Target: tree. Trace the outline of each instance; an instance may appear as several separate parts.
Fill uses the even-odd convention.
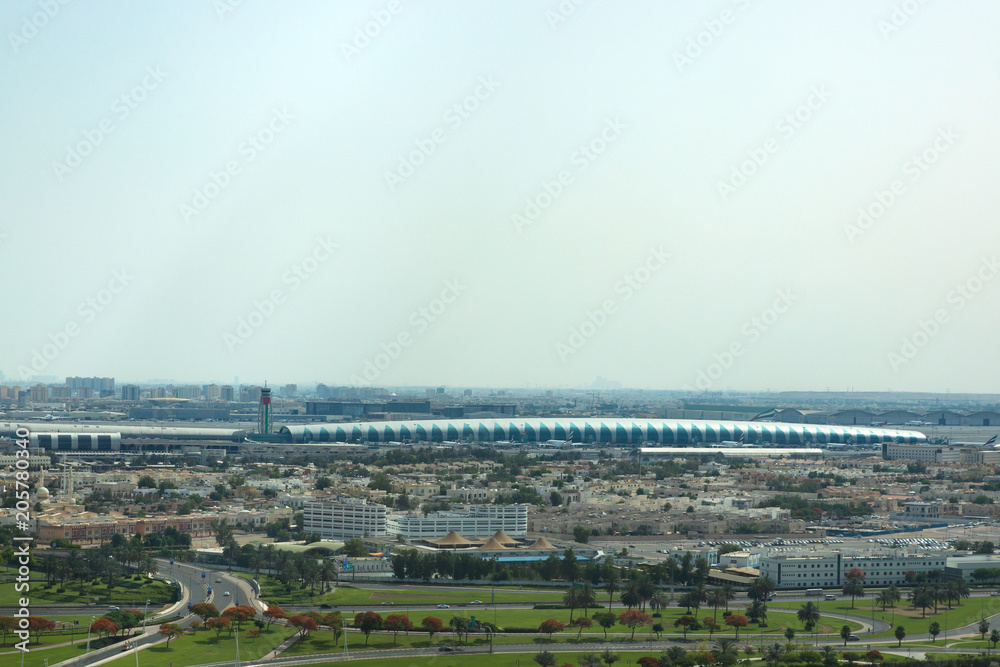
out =
[[[206,622],[210,618],[214,618],[219,616],[219,612],[215,605],[208,603],[199,603],[192,605],[190,612],[201,618],[202,622]]]
[[[615,595],[620,589],[620,580],[616,571],[612,569],[605,578],[605,582],[604,591],[609,594],[609,602],[608,609],[611,610],[613,601]]]
[[[813,628],[820,618],[820,612],[819,607],[816,603],[809,601],[797,611],[797,618],[804,626],[807,632]]]
[[[235,626],[235,630],[239,632],[243,623],[253,619],[256,615],[256,610],[246,605],[235,605],[226,609],[222,612],[221,616],[230,620],[231,626]]]
[[[159,628],[159,634],[166,638],[166,645],[169,649],[169,643],[171,639],[183,635],[184,631],[179,625],[172,623],[162,623]]]
[[[372,611],[366,611],[355,616],[354,625],[364,633],[366,638],[365,645],[367,646],[370,633],[375,630],[381,629],[383,622],[381,615]]]
[[[734,614],[725,619],[725,624],[732,626],[735,630],[735,638],[738,642],[739,628],[748,626],[748,620],[744,615]]]
[[[286,618],[285,612],[277,605],[271,605],[262,613],[262,617],[267,621],[267,628],[269,631],[270,623]]]
[[[682,630],[684,639],[686,639],[686,635],[689,630],[696,622],[694,618],[690,616],[683,616],[674,621],[674,627],[680,627]]]
[[[607,640],[607,630],[613,627],[617,624],[618,617],[613,612],[606,612],[596,613],[593,618],[604,630],[605,640]]]
[[[334,635],[334,645],[336,646],[340,638],[344,633],[343,622],[341,612],[335,611],[325,615],[322,620],[322,625],[330,628]]]
[[[469,619],[459,616],[453,616],[449,621],[448,625],[457,636],[460,642],[462,641],[463,635],[467,635],[469,623]]]
[[[871,649],[865,653],[865,658],[867,662],[872,663],[880,663],[884,661],[884,657],[881,652],[875,649]]]
[[[98,637],[109,636],[117,634],[119,628],[111,619],[101,618],[93,622],[90,627],[90,632],[97,634]]]
[[[229,617],[219,617],[217,618],[210,618],[205,623],[205,627],[211,629],[215,630],[217,638],[220,636],[222,631],[231,628],[231,623]]]
[[[368,556],[369,552],[362,539],[358,538],[351,538],[346,541],[342,550],[345,555],[349,557],[363,557]]]
[[[763,600],[755,599],[746,608],[746,615],[748,619],[758,624],[759,627],[767,627],[767,608]]]
[[[390,614],[385,617],[384,622],[384,629],[393,633],[395,645],[397,638],[399,631],[409,632],[414,629],[414,625],[407,615],[403,614]]]
[[[650,625],[652,624],[652,618],[647,614],[641,611],[634,609],[630,609],[621,613],[619,617],[619,623],[624,626],[631,628],[632,631],[630,639],[634,639],[634,635],[636,627]]]
[[[577,543],[583,544],[587,544],[591,533],[590,529],[580,525],[576,525],[573,529],[574,538]]]
[[[533,659],[536,663],[542,667],[553,667],[557,664],[557,659],[555,655],[547,651],[536,654]]]
[[[847,642],[852,634],[852,630],[850,626],[844,625],[841,629],[839,633],[844,642],[844,646],[846,646]]]
[[[928,632],[932,637],[932,643],[936,641],[936,636],[940,635],[941,629],[940,623],[933,621],[929,626]]]
[[[664,626],[660,623],[656,623],[652,625],[651,629],[656,635],[658,640],[660,639],[660,635],[664,632]]]
[[[288,620],[288,624],[298,629],[298,633],[301,638],[305,638],[309,633],[318,629],[318,625],[315,619],[309,616],[303,615],[293,615]]]
[[[1,636],[0,645],[4,645],[6,642],[6,636],[17,628],[17,619],[13,617],[0,617],[0,638]]]
[[[559,506],[563,504],[563,499],[561,495],[558,491],[553,490],[550,495],[549,499],[552,506]]]
[[[791,643],[795,636],[795,630],[791,627],[787,627],[784,633],[786,640]]]
[[[715,588],[707,591],[706,604],[713,607],[714,611],[713,618],[717,619],[718,608],[727,604],[727,593],[720,588]]]
[[[779,644],[775,643],[770,645],[763,651],[763,658],[764,662],[771,667],[776,667],[781,659],[783,655],[782,647]]]
[[[620,656],[608,649],[601,653],[601,658],[607,667],[611,667],[616,662],[620,660]]]
[[[574,611],[577,606],[579,606],[579,598],[578,589],[573,586],[571,586],[562,597],[563,605],[570,608],[570,616],[569,621],[572,623]]]
[[[993,629],[990,634],[989,640],[993,645],[994,650],[998,642],[1000,642],[1000,630]]]
[[[578,590],[579,605],[583,608],[585,616],[589,616],[589,607],[596,605],[596,594],[593,588],[589,583],[585,583],[582,588]]]
[[[28,629],[29,633],[35,635],[36,639],[36,643],[40,641],[41,635],[45,632],[55,630],[55,623],[45,618],[37,617],[28,617]]]
[[[542,622],[539,627],[539,632],[549,635],[549,639],[552,640],[552,634],[556,632],[562,632],[565,628],[565,624],[555,619],[551,618]]]
[[[247,635],[251,640],[254,640],[260,637],[260,630],[258,629],[250,629],[252,630],[248,630]]]
[[[593,653],[581,655],[578,661],[581,667],[604,667],[604,663],[599,654]]]
[[[444,629],[444,625],[441,619],[431,616],[426,616],[421,622],[421,628],[428,632],[430,641],[432,644],[434,634],[442,632]]]
[[[894,634],[895,638],[897,638],[898,642],[898,647],[901,647],[901,643],[902,639],[906,637],[906,631],[904,626],[900,625],[895,627]]]
[[[990,629],[990,625],[988,621],[983,618],[978,623],[977,629],[981,634],[981,639],[985,639],[985,635]]]
[[[852,609],[854,608],[856,597],[865,597],[865,591],[863,585],[865,574],[860,568],[852,568],[845,576],[846,580],[842,588],[844,595],[850,595],[852,599]]]
[[[739,651],[736,641],[726,638],[722,638],[716,641],[716,648],[713,652],[718,662],[726,664],[730,664],[735,661]]]
[[[702,625],[709,630],[710,640],[714,632],[720,630],[720,627],[715,618],[706,616],[702,621]]]
[[[595,620],[587,617],[579,617],[568,625],[578,627],[578,639],[581,635],[583,630],[591,627],[594,621]]]
[[[637,664],[641,667],[661,667],[660,659],[654,656],[644,656],[637,659]]]

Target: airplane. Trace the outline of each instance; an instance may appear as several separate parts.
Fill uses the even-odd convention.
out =
[[[997,443],[998,435],[995,435],[985,442],[983,446],[989,446],[1000,447],[1000,444]]]
[[[767,411],[760,413],[753,417],[750,421],[774,421],[776,414],[776,409],[772,409]]]
[[[875,420],[871,421],[870,426],[877,427],[881,426],[885,426],[887,425],[887,421],[873,421]]]

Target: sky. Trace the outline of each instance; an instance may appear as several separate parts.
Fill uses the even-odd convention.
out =
[[[996,392],[995,340],[1000,317],[998,169],[1000,88],[1000,5],[990,2],[728,0],[660,2],[573,1],[429,2],[60,2],[0,3],[0,255],[8,274],[0,366],[7,383],[73,375],[115,376],[118,381],[325,383],[329,384],[586,387],[600,376],[625,387],[698,391],[813,390]]]

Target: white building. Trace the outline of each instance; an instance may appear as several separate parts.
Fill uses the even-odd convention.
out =
[[[512,537],[526,536],[528,528],[527,513],[527,505],[518,505],[472,505],[460,512],[458,507],[452,511],[437,512],[426,515],[418,514],[392,515],[388,521],[388,532],[408,539],[440,537],[454,530],[464,536],[488,536],[502,530]]]
[[[761,576],[768,576],[774,581],[779,589],[838,588],[844,586],[846,574],[852,569],[857,568],[865,573],[864,584],[870,586],[882,586],[905,583],[905,572],[927,573],[936,570],[944,571],[947,557],[944,553],[937,555],[908,555],[900,551],[892,554],[876,555],[845,555],[839,552],[803,556],[783,555],[762,557],[760,563]]]
[[[303,505],[303,527],[306,532],[318,534],[323,539],[334,539],[372,537],[379,537],[387,535],[387,508],[383,505],[356,498],[340,497],[336,501],[310,502]]]

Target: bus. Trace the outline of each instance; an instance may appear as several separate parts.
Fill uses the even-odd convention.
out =
[[[823,588],[809,588],[811,589],[806,589],[805,594],[807,596],[823,596]]]

